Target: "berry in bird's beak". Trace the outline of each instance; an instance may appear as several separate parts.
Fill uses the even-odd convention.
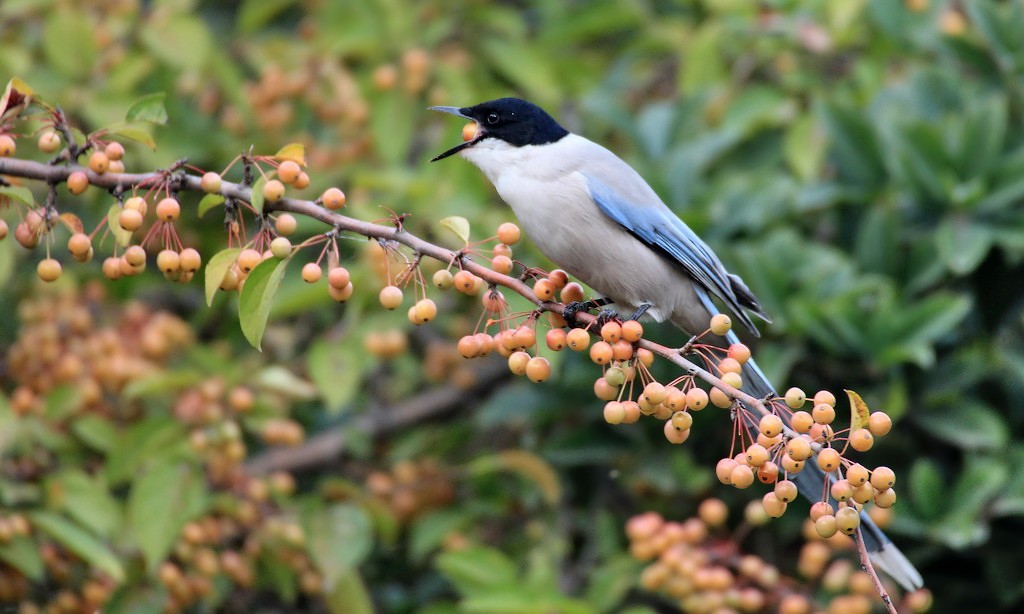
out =
[[[431,159],[431,162],[437,161],[443,159],[461,151],[473,145],[484,137],[485,134],[478,123],[471,117],[463,113],[461,109],[457,107],[438,106],[428,108],[431,110],[438,111],[473,120],[464,126],[462,130],[462,134],[463,142]]]

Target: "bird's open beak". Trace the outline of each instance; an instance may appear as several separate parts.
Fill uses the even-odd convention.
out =
[[[479,126],[477,126],[477,131],[474,137],[459,144],[438,155],[430,160],[432,162],[443,159],[459,152],[479,142],[484,136],[484,130]],[[467,119],[474,119],[463,113],[460,108],[447,106],[432,106],[428,110],[443,112]]]

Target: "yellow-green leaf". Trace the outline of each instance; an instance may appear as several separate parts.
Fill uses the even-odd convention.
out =
[[[164,102],[165,96],[165,92],[157,92],[142,96],[134,101],[129,108],[126,114],[125,120],[130,123],[141,121],[163,125],[167,123],[168,118]]]
[[[198,205],[198,217],[202,218],[207,211],[224,203],[226,198],[219,194],[206,194],[200,201]]]
[[[63,516],[47,511],[31,512],[30,517],[33,527],[46,534],[59,544],[105,573],[118,582],[124,581],[124,570],[119,560],[109,548],[92,534]]]
[[[262,214],[265,198],[263,192],[263,188],[267,181],[266,177],[261,176],[252,187],[251,192],[251,204],[257,214]]]
[[[557,504],[561,497],[561,486],[557,473],[548,462],[536,454],[523,450],[507,450],[494,454],[480,457],[472,462],[469,467],[470,473],[474,475],[484,474],[499,470],[516,472],[534,482],[540,489],[546,502],[552,505]]]
[[[130,242],[132,235],[131,231],[124,230],[119,224],[119,216],[122,210],[121,206],[116,203],[110,207],[108,213],[108,224],[110,232],[119,246],[126,247]]]
[[[283,277],[284,272],[290,258],[279,260],[274,257],[263,261],[250,272],[243,287],[239,301],[239,318],[243,334],[255,349],[261,349],[261,342],[275,294]]]
[[[121,122],[108,127],[105,131],[108,134],[117,135],[143,144],[152,149],[156,149],[156,142],[149,132],[139,124]]]
[[[459,216],[451,216],[443,219],[439,222],[441,226],[449,230],[465,243],[469,243],[470,231],[470,224],[466,218]]]
[[[5,198],[12,198],[17,200],[28,206],[34,206],[35,201],[31,190],[23,186],[0,186],[0,199]]]
[[[32,98],[33,90],[19,78],[13,77],[7,84],[4,92],[0,99],[0,115],[2,115],[7,111],[9,107],[25,106]]]
[[[205,268],[205,290],[207,305],[212,305],[213,298],[224,279],[226,273],[230,267],[235,261],[241,249],[239,248],[227,248],[217,253],[210,259]]]
[[[851,409],[851,432],[860,428],[866,428],[869,420],[870,411],[867,405],[863,400],[858,393],[847,389],[846,392],[850,401]]]
[[[295,162],[304,167],[307,165],[305,150],[303,144],[299,143],[291,143],[284,146],[274,155],[274,159],[280,161],[290,160]]]

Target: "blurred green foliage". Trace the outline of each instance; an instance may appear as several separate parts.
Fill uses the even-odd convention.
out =
[[[248,146],[268,155],[287,142],[304,142],[311,161],[309,199],[331,184],[349,192],[348,214],[370,220],[408,212],[412,232],[451,244],[438,220],[454,214],[470,219],[476,239],[511,217],[478,171],[457,160],[426,162],[457,139],[457,126],[424,110],[432,104],[460,105],[516,94],[543,105],[570,129],[608,146],[630,162],[751,287],[774,318],[754,354],[779,387],[854,389],[898,420],[864,462],[894,467],[901,499],[889,532],[921,570],[941,612],[1013,610],[1024,596],[1024,572],[1017,563],[1024,503],[1024,40],[1024,1],[864,0],[510,2],[379,0],[361,2],[138,0],[6,0],[0,7],[0,77],[19,76],[87,131],[113,125],[141,95],[165,91],[169,123],[152,131],[158,149],[129,144],[128,171],[165,167],[184,155],[196,167],[219,170]],[[335,571],[340,585],[364,582],[381,612],[624,611],[637,570],[623,555],[622,521],[649,508],[682,520],[703,496],[718,494],[739,506],[749,496],[713,487],[711,469],[729,444],[725,416],[698,416],[696,437],[676,449],[651,425],[609,428],[590,389],[597,369],[577,356],[557,357],[557,378],[541,386],[496,379],[479,398],[466,398],[452,418],[412,425],[373,440],[359,432],[359,416],[470,373],[439,349],[437,337],[465,334],[478,316],[477,301],[444,296],[438,325],[412,333],[403,315],[376,310],[377,281],[360,239],[344,242],[358,292],[343,309],[290,274],[281,285],[264,340],[264,361],[288,367],[286,386],[313,385],[295,411],[310,433],[339,429],[350,440],[342,462],[302,473],[303,499],[288,503],[322,542],[312,557]],[[88,505],[36,510],[32,520],[53,537],[92,552],[89,561],[111,573],[122,566],[102,541],[113,533],[119,514],[151,516],[141,500],[115,490],[141,463],[114,450],[100,478],[66,458],[59,478]],[[255,364],[239,332],[231,296],[206,309],[200,284],[171,288],[154,274],[108,284],[115,298],[140,297],[186,314],[205,347],[171,369],[167,391],[189,386],[188,372],[225,373],[224,361]],[[427,457],[463,471],[454,503],[400,522],[378,505],[325,504],[314,495],[325,477],[358,491],[368,469]],[[12,314],[20,298],[40,292],[31,274],[36,258],[7,240],[0,243],[0,309]],[[788,572],[793,570],[801,511],[792,511],[762,540],[746,544]],[[521,480],[476,465],[499,450],[522,448],[552,473],[527,471]],[[208,257],[225,246],[214,212],[201,219],[185,214],[181,232]],[[390,360],[367,353],[365,338],[397,329],[410,334],[409,351]],[[111,197],[92,192],[70,205],[93,225],[102,218]],[[146,559],[160,559],[185,516],[140,545]],[[264,572],[285,602],[296,590],[272,565]],[[453,531],[478,545],[432,556]],[[146,442],[174,423],[154,408]],[[9,346],[19,332],[16,321],[0,320],[0,345]],[[70,278],[98,278],[98,266],[67,267]],[[160,486],[186,491],[195,486],[181,473]],[[537,251],[517,247],[516,258],[543,266]],[[544,498],[545,479],[563,492],[556,502]],[[681,334],[663,327],[650,335],[682,342]],[[130,492],[160,488],[140,477]],[[299,234],[321,230],[302,220]],[[356,565],[363,579],[344,574]]]

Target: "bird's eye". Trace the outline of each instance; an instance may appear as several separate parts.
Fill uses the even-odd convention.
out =
[[[487,117],[487,122],[492,125],[497,123],[499,120],[499,116],[497,113],[491,112]]]

